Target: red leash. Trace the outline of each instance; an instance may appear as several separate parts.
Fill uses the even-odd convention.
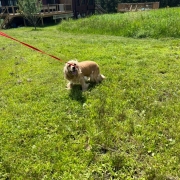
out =
[[[7,38],[11,39],[20,43],[30,48],[39,52],[43,54],[45,54],[57,60],[62,61],[61,59],[53,55],[51,55],[43,51],[28,44],[20,41],[4,33],[0,31],[0,36],[3,36]]]

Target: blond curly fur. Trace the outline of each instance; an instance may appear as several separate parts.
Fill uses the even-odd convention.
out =
[[[69,81],[67,85],[67,89],[71,89],[74,84],[81,84],[83,92],[84,90],[85,92],[88,88],[89,84],[85,82],[87,81],[85,80],[89,80],[91,82],[99,83],[106,77],[101,74],[100,75],[100,70],[98,65],[96,62],[92,61],[85,61],[79,62],[76,60],[71,60],[67,62],[64,67],[64,74],[65,78]]]

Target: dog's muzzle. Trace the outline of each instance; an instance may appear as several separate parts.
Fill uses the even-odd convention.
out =
[[[78,74],[77,73],[77,71],[75,67],[73,67],[71,73],[74,75]]]
[[[76,69],[73,65],[72,70],[73,72],[77,70]]]

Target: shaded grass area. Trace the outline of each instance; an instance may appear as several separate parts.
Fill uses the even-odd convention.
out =
[[[130,37],[143,38],[147,37],[156,38],[167,37],[171,37],[180,38],[180,8],[167,8],[165,9],[161,9],[148,11],[138,12],[133,12],[121,14],[122,13],[100,15],[98,16],[92,16],[88,18],[80,19],[76,21],[72,20],[71,22],[64,21],[58,28],[60,31],[71,32],[81,34],[81,33],[90,34],[88,33],[95,34],[114,35],[119,36]]]
[[[180,179],[179,169],[180,139],[179,135],[180,127],[179,117],[180,113],[180,87],[179,83],[180,75],[180,44],[179,39],[135,39],[104,35],[81,35],[59,32],[55,27],[33,31],[29,28],[16,29],[4,31],[10,35],[58,57],[62,58],[63,62],[59,62],[47,56],[38,53],[8,39],[0,38],[0,148],[0,179],[7,179],[134,179]],[[95,61],[100,65],[101,71],[107,78],[104,82],[82,93],[77,85],[71,92],[65,89],[66,84],[62,71],[64,64],[68,59],[74,59],[75,57],[80,61],[89,59]]]

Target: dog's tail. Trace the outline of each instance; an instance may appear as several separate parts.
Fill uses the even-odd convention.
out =
[[[104,75],[100,74],[99,73],[97,80],[98,78],[98,82],[100,82],[106,78]]]
[[[107,78],[105,76],[101,74],[102,79],[103,79]]]

